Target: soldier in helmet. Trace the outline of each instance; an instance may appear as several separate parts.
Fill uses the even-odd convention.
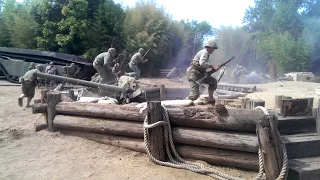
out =
[[[33,62],[31,62],[29,68],[28,66],[28,70],[36,69],[35,63]]]
[[[142,62],[143,63],[147,62],[149,60],[147,59],[143,60],[143,56],[145,52],[143,48],[140,48],[138,52],[132,56],[132,57],[129,63],[129,67],[131,68],[133,72],[131,73],[126,73],[126,75],[131,77],[135,77],[136,81],[137,80],[140,78],[140,74],[141,72],[139,68],[138,69],[138,64]]]
[[[196,81],[204,77],[207,69],[211,68],[217,71],[221,68],[220,67],[215,65],[209,64],[209,61],[212,60],[212,56],[210,56],[214,51],[214,50],[218,49],[217,45],[213,40],[209,40],[209,41],[205,43],[204,49],[200,50],[195,56],[191,63],[191,64],[187,70],[187,75],[190,86],[190,93],[188,97],[188,99],[195,101],[200,95],[199,90],[200,85]],[[209,94],[208,101],[210,103],[214,103],[215,101],[213,97],[213,94],[217,87],[217,81],[214,77],[209,76],[205,79],[204,79],[202,83],[207,84],[209,85],[208,90],[208,96]]]
[[[244,66],[236,65],[236,66],[233,70],[231,76],[233,84],[234,83],[239,83],[240,79],[240,78],[242,75],[246,75],[248,73],[246,68]]]
[[[112,79],[112,71],[113,67],[111,67],[111,63],[116,54],[116,50],[113,48],[109,48],[107,52],[102,53],[97,56],[93,62],[93,66],[97,71],[100,77],[99,82],[100,83],[106,83],[111,81]]]
[[[40,64],[36,66],[36,69],[34,69],[27,71],[25,75],[21,77],[20,77],[19,81],[21,82],[21,87],[22,93],[20,97],[18,99],[18,103],[21,108],[23,105],[23,98],[26,97],[27,97],[27,103],[26,108],[31,107],[30,104],[31,101],[35,94],[35,90],[37,83],[37,78],[36,73],[38,72],[42,72],[44,69],[44,67]]]
[[[75,78],[76,78],[76,76],[79,72],[79,67],[74,64],[76,63],[72,63],[70,64],[72,65],[63,67],[64,71],[66,75],[66,77]]]

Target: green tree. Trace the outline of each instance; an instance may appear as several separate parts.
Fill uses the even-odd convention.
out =
[[[152,49],[149,53],[147,58],[151,60],[147,63],[147,67],[142,67],[142,72],[153,72],[157,69],[165,66],[169,58],[170,40],[172,33],[170,25],[171,21],[169,17],[165,12],[163,8],[158,8],[154,1],[147,1],[149,2],[139,1],[134,8],[128,8],[126,11],[126,16],[124,22],[124,32],[126,36],[127,45],[126,50],[132,55],[141,47],[147,49],[151,48]]]
[[[84,45],[86,38],[86,33],[88,29],[87,13],[88,9],[88,2],[85,0],[71,0],[67,5],[62,8],[62,13],[64,17],[57,24],[59,32],[56,36],[55,40],[59,46],[59,52],[67,53],[72,54],[78,54],[76,55],[83,54],[85,51]]]
[[[87,32],[87,39],[85,45],[87,50],[84,56],[87,58],[92,59],[101,52],[105,51],[109,48],[112,47],[116,48],[118,52],[124,48],[125,44],[125,38],[123,35],[123,28],[124,30],[123,24],[125,16],[124,11],[119,4],[115,4],[112,0],[101,0],[99,5],[95,4],[92,2],[89,3],[89,13],[88,17],[89,21],[90,31]],[[95,12],[92,10],[96,8]]]

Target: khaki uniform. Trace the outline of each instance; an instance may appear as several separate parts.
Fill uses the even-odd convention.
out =
[[[239,83],[240,77],[242,75],[248,74],[247,73],[247,71],[245,67],[238,65],[233,69],[231,76],[233,83]]]
[[[129,67],[131,68],[133,72],[129,73],[126,74],[131,77],[135,77],[135,78],[137,81],[140,77],[141,72],[139,68],[138,69],[138,64],[142,62],[143,60],[142,54],[139,52],[135,54],[134,54],[131,59],[129,63]]]
[[[106,83],[112,81],[112,72],[108,70],[108,66],[109,68],[112,61],[112,58],[109,52],[105,52],[100,54],[94,59],[93,66],[97,71],[100,77],[99,82],[100,83]]]
[[[34,63],[31,63],[29,67],[28,66],[28,70],[36,69],[36,67]]]
[[[77,73],[79,72],[79,68],[76,66],[65,66],[64,68],[63,66],[66,76],[66,77],[75,78]]]
[[[200,86],[196,81],[204,77],[206,73],[206,70],[212,66],[208,63],[210,59],[210,55],[205,48],[196,54],[190,66],[187,70],[187,75],[190,86],[190,93],[188,98],[192,100],[195,100],[200,96],[199,87]],[[208,77],[204,79],[202,83],[204,84],[208,84],[209,85],[208,90],[209,91],[213,92],[217,87],[217,81],[214,77],[209,76]]]
[[[22,92],[25,96],[29,98],[33,98],[35,94],[35,89],[37,84],[36,82],[37,78],[36,76],[36,72],[41,72],[36,69],[32,69],[32,70],[27,71],[25,75],[20,78],[21,84],[21,88]]]

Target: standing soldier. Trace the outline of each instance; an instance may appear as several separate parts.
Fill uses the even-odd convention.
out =
[[[137,81],[140,77],[141,72],[139,68],[138,69],[138,64],[142,62],[143,63],[147,62],[149,60],[147,59],[143,60],[143,56],[145,51],[144,50],[143,48],[140,48],[138,52],[139,53],[134,54],[131,59],[129,63],[129,67],[135,72],[129,73],[124,74],[131,77],[135,77],[135,78]]]
[[[210,68],[214,69],[215,70],[217,71],[221,68],[218,66],[209,64],[209,61],[213,59],[211,55],[215,49],[218,49],[217,45],[213,40],[209,40],[205,45],[203,49],[197,53],[191,63],[191,64],[187,70],[187,75],[190,86],[190,93],[188,97],[188,99],[195,101],[200,95],[199,90],[200,85],[196,81],[202,78],[206,75],[206,70]],[[209,76],[208,77],[204,79],[202,83],[207,84],[209,85],[208,90],[208,103],[213,103],[213,105],[215,101],[213,97],[213,94],[217,87],[217,81],[214,77]]]
[[[66,77],[75,78],[76,78],[76,77],[79,72],[79,67],[74,64],[76,63],[72,63],[70,64],[72,65],[63,67],[64,71],[64,72],[66,75]]]
[[[30,103],[35,94],[35,89],[37,84],[37,80],[36,73],[38,72],[42,72],[44,69],[45,68],[41,65],[37,65],[35,69],[30,70],[26,72],[26,74],[19,79],[21,83],[21,87],[22,93],[20,97],[19,99],[18,97],[18,103],[21,108],[23,105],[23,98],[26,97],[27,97],[27,103],[26,108],[30,107]]]
[[[102,53],[97,56],[93,62],[93,66],[97,71],[100,77],[99,82],[100,83],[106,83],[111,81],[113,79],[111,78],[112,70],[111,63],[113,58],[115,57],[116,51],[114,48],[109,48],[107,52]]]
[[[35,63],[33,62],[31,62],[29,68],[28,66],[28,70],[36,69]]]
[[[53,75],[56,75],[57,74],[57,70],[56,67],[55,67],[53,62],[51,62],[50,61],[49,66],[46,67],[46,73]],[[56,83],[54,82],[56,81],[52,80],[51,81],[46,79],[45,82],[46,80],[46,85],[47,87],[50,82],[50,86],[52,86]]]

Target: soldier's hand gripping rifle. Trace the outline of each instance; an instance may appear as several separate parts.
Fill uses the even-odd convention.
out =
[[[201,84],[205,78],[206,78],[215,72],[217,71],[213,69],[210,71],[205,73],[207,74],[202,78],[195,82],[198,84],[201,85]],[[220,68],[224,66],[235,58],[236,57],[232,57],[232,58],[225,62],[219,65]]]

